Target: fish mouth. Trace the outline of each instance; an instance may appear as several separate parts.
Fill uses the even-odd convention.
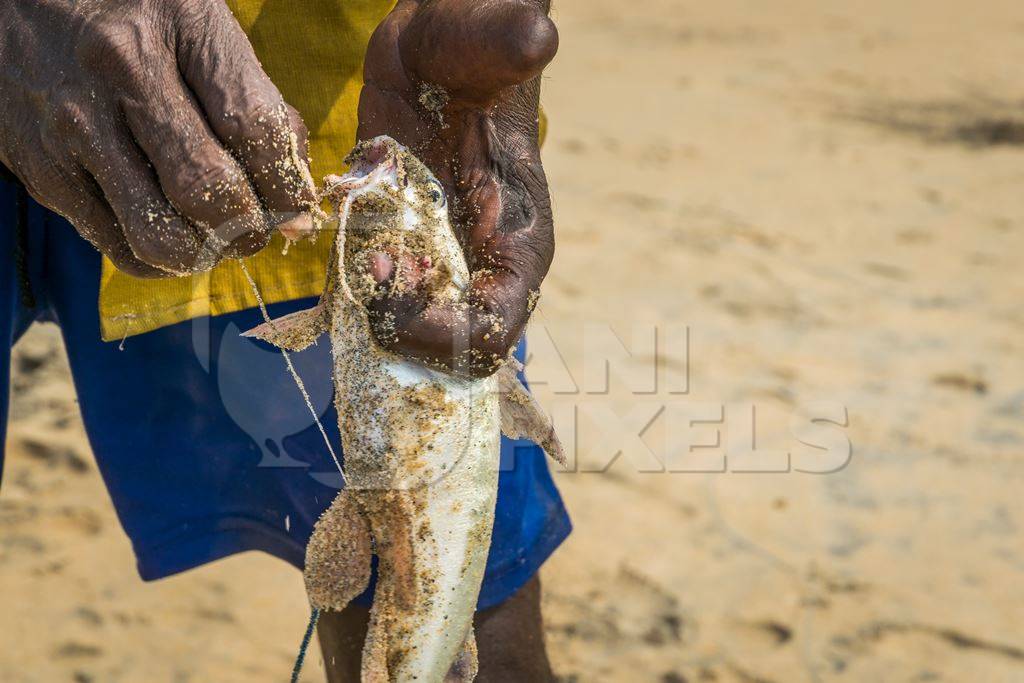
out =
[[[330,175],[325,178],[325,187],[323,195],[338,204],[352,194],[384,182],[396,185],[400,167],[399,152],[405,148],[389,136],[382,135],[362,143],[356,147],[346,160],[351,166],[344,175]]]

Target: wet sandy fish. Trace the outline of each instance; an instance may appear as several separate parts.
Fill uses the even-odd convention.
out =
[[[373,338],[365,304],[377,290],[369,271],[370,252],[389,252],[397,265],[404,254],[431,263],[426,284],[432,297],[460,306],[470,279],[465,258],[450,224],[443,187],[412,153],[387,136],[359,144],[349,157],[350,172],[326,179],[327,193],[338,206],[339,222],[324,294],[316,307],[269,322],[247,333],[289,350],[300,350],[328,331],[334,359],[335,399],[343,445],[346,486],[318,522],[308,545],[305,578],[313,608],[340,610],[367,587],[372,553],[378,555],[378,580],[363,657],[362,681],[471,681],[477,669],[472,620],[489,549],[498,484],[500,432],[537,441],[555,458],[562,461],[561,449],[546,417],[516,377],[516,362],[511,358],[495,375],[482,379],[457,376],[387,352]]]

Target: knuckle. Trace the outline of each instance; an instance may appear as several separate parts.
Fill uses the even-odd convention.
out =
[[[168,184],[168,198],[179,207],[189,210],[204,206],[223,206],[239,204],[242,188],[247,181],[236,166],[228,161],[220,150],[214,149],[215,143],[209,143],[194,155],[188,163],[182,165]],[[249,207],[238,206],[239,210]]]
[[[87,110],[75,93],[61,91],[55,94],[54,101],[57,103],[52,111],[47,127],[46,140],[62,140],[61,144],[66,144],[69,137],[77,134],[79,130],[87,126]]]
[[[125,235],[134,256],[145,264],[172,273],[182,273],[192,271],[197,261],[198,244],[193,234],[178,216],[167,213],[160,214],[149,212],[144,215],[131,216],[132,226],[126,226]]]
[[[210,3],[196,0],[169,0],[160,5],[171,19],[181,28],[201,28],[208,20]]]
[[[231,144],[240,146],[243,154],[254,154],[273,149],[277,146],[288,142],[290,131],[287,112],[282,99],[264,92],[249,90],[239,98],[239,105],[231,106],[225,113],[224,127],[228,140]]]
[[[231,16],[224,4],[207,0],[166,0],[160,4],[160,9],[166,15],[168,22],[175,26],[180,34],[196,39],[201,39],[214,34],[224,26],[224,19]]]
[[[75,54],[79,63],[98,77],[130,89],[138,86],[150,77],[146,65],[152,58],[154,51],[159,45],[154,27],[142,17],[129,16],[113,20],[96,20],[87,25],[75,48]]]
[[[114,23],[97,21],[89,24],[83,33],[76,47],[76,56],[85,64],[92,66],[101,66],[109,68],[113,64],[119,64],[126,60],[133,52],[131,46],[133,34],[138,35],[138,30],[133,28],[128,21]]]

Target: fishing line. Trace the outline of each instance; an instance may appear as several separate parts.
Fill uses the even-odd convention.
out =
[[[320,616],[320,609],[314,608],[311,613],[310,619],[300,647],[299,653],[292,672],[291,683],[298,683],[299,677],[312,636]]]
[[[348,484],[340,461],[334,450],[326,431],[322,424],[304,383],[294,366],[289,353],[286,349],[280,347],[280,351],[284,358],[288,369],[294,380],[323,438],[329,452],[342,478],[343,487]],[[270,317],[264,301],[259,291],[257,284],[242,259],[237,259],[240,267],[253,291],[261,313],[266,323],[276,330],[274,322]]]

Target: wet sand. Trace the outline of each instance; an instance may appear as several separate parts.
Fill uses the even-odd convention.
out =
[[[556,475],[577,528],[543,573],[549,647],[563,681],[750,682],[1024,681],[1024,505],[1024,277],[1016,260],[1024,250],[1024,87],[1016,67],[1024,61],[1024,16],[1015,2],[829,2],[719,3],[574,1],[556,4],[563,50],[544,81],[551,130],[545,158],[555,200],[559,250],[530,333],[535,354],[527,370],[545,404],[560,416],[576,409],[577,471]],[[305,599],[297,572],[274,559],[250,553],[155,584],[142,584],[86,442],[55,327],[36,326],[16,348],[12,419],[0,506],[0,681],[277,681],[285,677],[306,620]],[[699,432],[712,459],[756,429],[758,450],[808,455],[790,424],[797,411],[822,400],[846,408],[852,456],[841,470],[830,474],[737,472],[768,460],[730,458],[725,473],[655,472],[671,454],[665,425],[680,407],[723,418]],[[611,328],[638,352],[613,369],[607,392],[586,371],[584,347]],[[639,378],[655,362],[661,373],[655,393],[635,394],[617,368],[629,367]],[[653,355],[640,343],[654,326],[670,339]],[[321,668],[312,660],[302,680],[321,680]],[[669,332],[688,325],[688,348]]]

